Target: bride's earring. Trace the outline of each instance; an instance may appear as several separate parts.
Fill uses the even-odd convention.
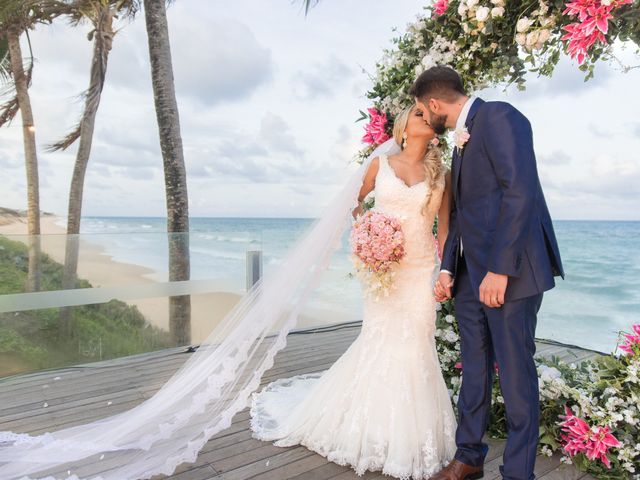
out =
[[[404,132],[402,137],[403,137],[402,147],[403,149],[406,148],[407,140],[407,134],[408,133]]]

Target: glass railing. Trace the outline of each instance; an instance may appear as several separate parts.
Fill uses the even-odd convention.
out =
[[[106,221],[102,219],[89,219],[88,232],[77,236],[55,235],[0,235],[0,376],[21,372],[78,364],[164,349],[200,344],[242,297],[257,278],[274,273],[293,244],[311,226],[312,220],[285,219],[193,219],[191,234],[168,234],[157,230],[165,226],[160,219]],[[539,317],[537,336],[608,352],[614,350],[619,330],[629,330],[640,308],[640,264],[629,256],[640,231],[640,224],[631,222],[557,222],[556,229],[562,251],[567,278],[546,294]],[[346,231],[339,248],[301,315],[296,328],[306,329],[362,320],[361,288],[353,274]],[[190,313],[180,318],[180,303],[170,319],[170,298],[175,302],[190,300]],[[74,270],[64,255],[68,247],[77,247],[77,262]],[[185,267],[183,258],[189,258],[188,276]]]
[[[245,230],[195,231],[188,234],[146,233],[85,233],[78,235],[0,235],[0,377],[39,370],[64,367],[166,349],[196,345],[203,341],[237,303],[259,277],[273,274],[291,246],[310,224],[307,220],[261,228],[258,220]],[[309,329],[361,319],[360,286],[351,273],[346,233],[342,245],[300,316],[296,329]]]

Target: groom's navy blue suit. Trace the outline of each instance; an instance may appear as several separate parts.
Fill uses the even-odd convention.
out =
[[[471,137],[461,151],[455,149],[452,167],[453,200],[449,235],[443,252],[442,269],[453,272],[456,313],[461,335],[463,379],[458,405],[460,418],[456,438],[458,448],[456,458],[466,464],[478,466],[483,464],[488,447],[482,441],[489,419],[494,362],[498,363],[501,389],[507,412],[508,438],[501,470],[504,480],[529,480],[534,478],[534,468],[539,432],[538,424],[539,412],[538,381],[533,356],[535,352],[535,326],[543,292],[554,287],[554,276],[565,277],[553,227],[538,176],[530,122],[510,104],[475,99],[465,122]],[[487,272],[509,275],[504,304],[501,308],[488,308],[479,301],[479,287]]]

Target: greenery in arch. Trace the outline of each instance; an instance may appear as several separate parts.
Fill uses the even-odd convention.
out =
[[[406,94],[418,74],[434,65],[448,65],[460,73],[468,91],[473,92],[487,87],[516,85],[520,89],[525,89],[526,75],[531,72],[550,77],[562,54],[570,54],[579,64],[579,68],[585,72],[585,81],[593,77],[595,64],[601,61],[617,61],[613,48],[614,43],[626,42],[625,46],[640,52],[640,0],[578,0],[566,3],[562,0],[440,0],[434,4],[426,7],[413,23],[409,24],[405,32],[393,40],[393,48],[384,51],[383,58],[377,63],[372,88],[367,94],[377,110],[388,117],[387,129],[390,134],[394,116],[414,101]],[[580,29],[590,21],[596,22],[600,17],[589,17],[589,11],[605,16],[599,27],[608,32],[604,34],[597,28],[590,34],[596,38],[591,46],[580,37],[582,30],[572,34],[576,24]],[[371,144],[360,153],[359,158],[365,158],[377,145]],[[623,72],[635,68],[622,66]],[[606,11],[592,10],[594,5]]]

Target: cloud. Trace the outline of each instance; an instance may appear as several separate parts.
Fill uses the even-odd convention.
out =
[[[337,57],[333,56],[324,62],[315,65],[307,71],[300,71],[294,76],[293,83],[293,91],[296,96],[301,99],[308,100],[331,96],[336,90],[345,88],[346,83],[353,75],[353,70]]]
[[[197,102],[200,107],[209,107],[224,102],[245,99],[258,88],[268,83],[273,75],[274,64],[270,50],[259,43],[250,28],[239,20],[217,18],[211,10],[202,11],[177,4],[168,10],[171,54],[177,96]],[[121,29],[114,39],[113,49],[110,55],[107,76],[107,86],[147,93],[146,102],[152,103],[151,78],[147,36],[143,17],[132,23],[120,23]],[[70,49],[71,54],[60,61],[72,63],[74,70],[78,70],[78,63],[84,67],[78,72],[87,75],[91,56],[74,44]],[[71,32],[63,32],[65,37],[71,37]],[[86,60],[84,65],[81,58]]]
[[[614,73],[607,65],[596,65],[595,77],[585,82],[586,74],[578,69],[576,65],[567,57],[562,56],[551,77],[539,76],[533,72],[526,75],[526,89],[519,92],[515,86],[510,86],[506,92],[524,102],[537,102],[542,97],[548,99],[566,95],[574,95],[578,92],[583,93],[593,89],[606,86]],[[484,90],[481,94],[483,98],[498,99],[504,99],[503,89],[494,87]]]
[[[283,118],[279,116],[269,112],[262,119],[260,130],[260,137],[265,144],[273,151],[277,152],[288,153],[295,157],[304,157],[304,151],[298,147],[296,140],[290,130],[289,126]]]
[[[571,163],[571,158],[568,154],[563,151],[559,150],[555,150],[550,154],[543,154],[538,156],[538,161],[546,166],[553,166],[566,165]]]
[[[613,158],[606,155],[600,155],[590,160],[583,170],[576,170],[573,175],[555,179],[552,188],[574,196],[585,195],[597,196],[605,203],[609,203],[613,199],[622,199],[640,201],[640,191],[637,187],[640,183],[640,159],[624,158]]]
[[[273,63],[270,51],[259,44],[251,30],[244,24],[236,20],[228,19],[224,21],[208,18],[202,18],[189,14],[190,19],[182,19],[181,27],[185,29],[172,37],[172,53],[177,90],[180,95],[192,98],[209,106],[225,101],[244,99],[260,86],[265,85],[273,76]]]

